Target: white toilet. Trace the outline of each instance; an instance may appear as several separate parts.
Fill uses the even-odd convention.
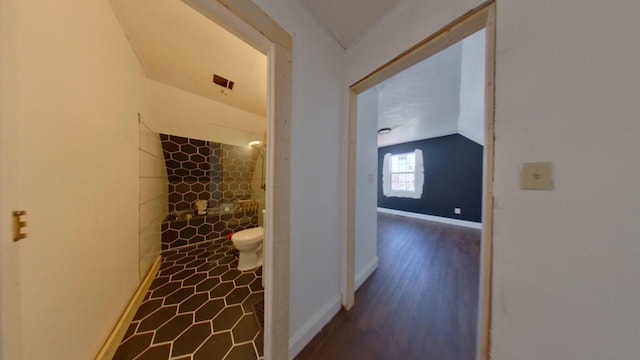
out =
[[[264,227],[257,227],[240,231],[233,234],[231,239],[235,248],[239,251],[238,270],[243,271],[247,271],[252,270],[262,265],[263,261],[263,251]]]

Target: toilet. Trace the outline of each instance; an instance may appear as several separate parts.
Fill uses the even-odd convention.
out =
[[[257,227],[240,231],[232,235],[231,239],[235,248],[239,251],[238,265],[237,269],[241,271],[247,271],[252,270],[262,265],[263,261],[263,251],[264,227]]]

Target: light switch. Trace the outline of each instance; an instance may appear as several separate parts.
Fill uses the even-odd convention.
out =
[[[520,176],[520,188],[528,190],[552,190],[552,185],[551,162],[537,162],[535,163],[525,163],[523,164]]]

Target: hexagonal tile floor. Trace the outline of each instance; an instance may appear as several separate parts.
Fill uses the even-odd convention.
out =
[[[237,271],[237,251],[229,240],[219,239],[163,253],[160,269],[124,336],[113,360],[153,360],[174,359],[178,360],[223,359],[263,359],[263,332],[254,315],[252,305],[263,300],[264,292],[261,284],[262,268],[248,272]]]

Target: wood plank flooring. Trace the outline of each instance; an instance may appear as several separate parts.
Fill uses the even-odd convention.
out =
[[[381,359],[467,360],[475,359],[475,350],[479,272],[480,230],[472,229],[378,213],[378,247],[379,267],[357,292],[354,308],[348,312],[342,310],[312,341],[296,358],[300,360],[310,359],[327,360]]]

